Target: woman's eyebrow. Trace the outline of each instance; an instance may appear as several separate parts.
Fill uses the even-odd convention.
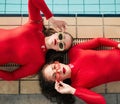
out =
[[[55,67],[55,65],[51,65],[52,71]]]
[[[54,72],[52,76],[54,79],[56,75]]]

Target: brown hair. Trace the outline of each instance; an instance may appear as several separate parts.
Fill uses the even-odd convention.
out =
[[[75,99],[73,95],[71,94],[62,94],[56,91],[54,87],[55,86],[55,82],[46,80],[46,79],[43,74],[43,71],[41,71],[45,69],[44,68],[48,66],[50,64],[46,64],[48,65],[45,65],[43,69],[41,70],[40,69],[39,76],[39,84],[43,95],[52,102],[56,102],[58,104],[75,104]],[[68,79],[63,82],[69,84],[71,83],[70,79]]]
[[[43,31],[41,32],[43,32],[45,36],[50,36],[55,33],[57,33],[57,31],[52,28],[46,28],[43,24]]]

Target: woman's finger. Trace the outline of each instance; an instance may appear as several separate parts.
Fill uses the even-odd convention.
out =
[[[59,82],[61,85],[65,85],[65,83],[61,81]]]
[[[55,89],[58,89],[59,88],[59,84],[56,80],[55,85]]]

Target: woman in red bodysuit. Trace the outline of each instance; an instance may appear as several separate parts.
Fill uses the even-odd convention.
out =
[[[101,95],[94,92],[90,90],[90,89],[99,85],[114,81],[120,81],[120,45],[118,42],[104,38],[98,38],[85,42],[81,43],[76,45],[71,48],[68,54],[69,60],[69,64],[55,63],[45,65],[41,71],[42,72],[40,75],[40,85],[42,86],[43,94],[45,93],[45,89],[46,88],[46,89],[48,88],[43,85],[48,82],[50,83],[56,82],[55,85],[55,87],[56,91],[62,94],[72,94],[76,96],[84,101],[88,104],[106,104],[105,98],[101,96]],[[112,49],[108,50],[95,50],[95,48],[97,48],[102,45],[112,47]],[[63,80],[71,78],[71,86],[62,82]],[[46,92],[46,93],[50,93],[48,92]],[[68,103],[63,103],[66,104]]]
[[[0,65],[1,65],[9,63],[15,63],[20,65],[21,67],[16,70],[12,72],[3,71],[1,68],[0,73],[0,78],[6,80],[15,80],[31,75],[36,74],[45,62],[45,55],[48,49],[52,49],[58,51],[62,51],[67,49],[71,46],[72,40],[71,36],[66,32],[64,32],[64,38],[63,35],[61,33],[53,32],[55,30],[51,29],[49,30],[52,31],[53,35],[46,37],[45,36],[42,32],[43,28],[42,18],[40,14],[40,11],[42,11],[47,19],[51,22],[57,27],[61,29],[65,29],[65,22],[60,20],[55,20],[52,13],[50,11],[44,1],[45,0],[28,0],[29,17],[29,21],[25,24],[22,26],[12,29],[8,30],[4,29],[0,29]]]

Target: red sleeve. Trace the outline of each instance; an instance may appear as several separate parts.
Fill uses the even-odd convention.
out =
[[[79,89],[76,89],[75,93],[73,94],[84,101],[88,104],[106,104],[106,102],[103,96],[101,96],[101,95],[87,89],[83,88]]]
[[[28,3],[29,19],[32,20],[36,20],[34,21],[42,20],[42,18],[40,14],[40,11],[43,12],[44,16],[45,14],[46,19],[48,19],[53,16],[53,15],[49,9],[44,1],[45,0],[29,0]]]
[[[15,70],[16,71],[10,72],[0,70],[0,78],[2,78],[4,80],[9,80],[7,81],[14,80],[18,80],[18,79],[26,77],[30,75],[36,74],[39,70],[39,68],[34,64],[27,64],[29,65],[25,65],[21,67],[20,68]]]
[[[92,49],[97,48],[102,45],[104,46],[113,47],[117,48],[118,42],[114,41],[110,39],[104,38],[94,38],[96,39],[92,39],[88,41],[80,43],[76,45],[75,46],[75,47],[85,49]]]

